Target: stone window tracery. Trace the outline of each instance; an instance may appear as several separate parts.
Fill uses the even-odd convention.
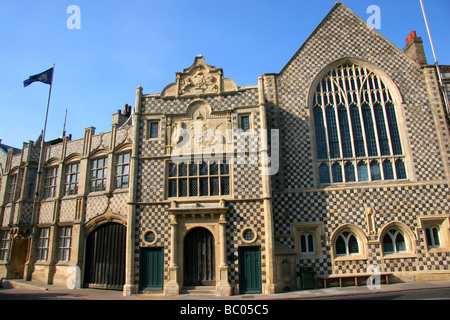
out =
[[[379,76],[365,67],[347,63],[335,67],[328,72],[318,84],[314,93],[312,106],[314,121],[320,184],[407,179],[405,163],[395,107],[390,91]]]

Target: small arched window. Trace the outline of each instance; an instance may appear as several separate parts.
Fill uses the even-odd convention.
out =
[[[320,184],[348,182],[358,182],[401,179],[407,179],[403,152],[394,103],[390,91],[379,76],[365,67],[355,64],[346,63],[332,68],[318,83],[313,98],[313,111]]]
[[[336,256],[347,256],[352,255],[359,254],[359,247],[357,239],[355,235],[351,233],[346,231],[347,232],[342,232],[337,238],[335,242],[335,250]]]
[[[406,243],[405,239],[403,235],[399,230],[395,229],[391,229],[384,235],[383,242],[383,250],[385,254],[394,254],[404,252],[408,251],[407,250]]]

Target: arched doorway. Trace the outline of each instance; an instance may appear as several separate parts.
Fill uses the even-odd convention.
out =
[[[12,279],[24,279],[24,270],[27,258],[28,252],[29,243],[29,239],[25,238],[26,239],[18,238],[14,240],[12,246],[11,258],[9,262],[9,266],[8,269],[7,278]]]
[[[195,228],[187,234],[184,240],[184,286],[211,286],[216,284],[215,279],[215,248],[214,237],[210,231],[204,228]]]
[[[107,223],[97,228],[88,235],[86,242],[86,258],[85,262],[84,287],[114,290],[122,290],[125,283],[125,268],[126,246],[126,227],[120,224],[114,223]]]

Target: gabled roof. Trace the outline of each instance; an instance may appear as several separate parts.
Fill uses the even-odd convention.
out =
[[[3,144],[0,144],[0,152],[4,153],[6,155],[8,153],[8,149],[13,149],[13,155],[18,154],[22,151],[21,150],[17,148],[11,147],[7,145]]]
[[[282,74],[291,64],[304,50],[309,44],[316,36],[325,26],[329,21],[333,19],[336,15],[344,17],[350,17],[354,23],[361,27],[367,30],[367,35],[375,36],[376,37],[380,37],[387,43],[392,47],[392,49],[400,53],[412,61],[403,51],[396,46],[379,32],[374,28],[368,25],[366,21],[361,18],[350,9],[341,2],[337,2],[330,11],[302,45],[288,62],[278,74]],[[341,26],[336,25],[336,29],[340,32],[342,31]],[[338,21],[342,21],[342,19],[337,19]],[[357,36],[362,36],[360,35],[354,35]]]

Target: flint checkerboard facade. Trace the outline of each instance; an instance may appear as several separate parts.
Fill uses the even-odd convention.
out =
[[[161,93],[147,95],[141,87],[137,88],[134,112],[127,105],[124,113],[114,114],[111,132],[95,134],[95,128],[87,128],[82,139],[72,141],[69,137],[47,144],[43,153],[44,172],[56,167],[56,177],[43,174],[36,202],[34,196],[41,141],[25,143],[21,150],[0,146],[1,189],[0,194],[0,276],[76,286],[84,286],[89,251],[87,238],[103,226],[116,223],[126,227],[123,264],[123,289],[125,294],[154,291],[169,295],[178,295],[188,288],[205,285],[221,297],[249,291],[271,293],[302,288],[304,267],[312,268],[319,287],[326,281],[368,276],[375,268],[392,281],[415,281],[449,279],[450,245],[450,147],[449,128],[434,66],[426,64],[421,38],[414,37],[401,51],[339,1],[287,64],[278,74],[262,74],[254,86],[238,87],[233,80],[224,78],[223,70],[207,64],[202,56],[197,56],[192,66],[176,74],[174,83],[167,85]],[[395,109],[394,123],[385,111],[386,128],[392,136],[396,124],[402,154],[322,159],[318,151],[321,139],[319,119],[314,112],[318,86],[325,87],[326,75],[343,66],[370,72],[390,95]],[[212,268],[213,277],[189,274],[187,263],[195,250],[187,240],[200,229],[213,240],[205,249],[210,255],[198,268]],[[339,129],[340,150],[344,149],[344,123],[339,112],[337,126],[333,127],[328,111],[323,112],[324,132],[331,146],[334,128]],[[250,271],[243,271],[248,248],[258,249],[257,259]],[[276,159],[280,160],[275,175],[262,174],[267,159]],[[147,253],[159,254],[160,264],[146,258]],[[245,277],[257,274],[258,280],[250,285]],[[77,164],[77,178],[66,168]],[[208,131],[222,140],[204,139]],[[256,147],[252,149],[252,133],[258,133]],[[378,138],[383,134],[377,121],[375,133]],[[191,283],[191,276],[200,277],[196,286]],[[189,160],[187,167],[175,154]],[[367,131],[371,128],[361,120],[362,128]],[[259,142],[268,139],[268,148]],[[176,132],[185,133],[186,140]]]

